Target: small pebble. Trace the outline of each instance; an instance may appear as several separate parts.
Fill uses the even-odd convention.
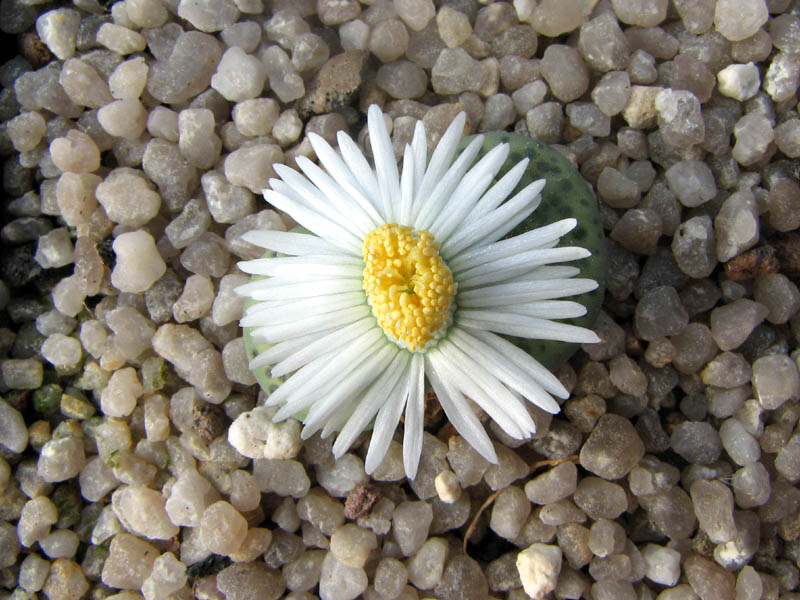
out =
[[[140,293],[150,288],[166,271],[166,265],[157,250],[154,240],[151,235],[143,230],[122,234],[114,240],[113,247],[116,257],[116,264],[111,274],[111,283],[122,292]]]
[[[722,448],[719,433],[709,423],[687,421],[679,425],[674,429],[670,441],[672,449],[690,463],[710,464],[717,460]]]
[[[216,73],[211,77],[211,87],[216,90],[229,101],[238,102],[257,97],[263,89],[268,74],[263,64],[257,57],[247,54],[239,46],[234,46],[224,53],[218,65]]]
[[[579,98],[587,90],[589,82],[589,75],[588,70],[580,54],[573,48],[565,45],[553,44],[546,49],[542,58],[541,67],[542,75],[550,88],[551,93],[559,100],[566,103]]]
[[[526,593],[533,598],[541,598],[555,589],[562,566],[562,556],[561,549],[557,546],[537,543],[530,546],[517,555],[516,564],[522,584]]]
[[[406,501],[397,506],[392,515],[392,529],[394,538],[404,556],[409,556],[417,552],[427,538],[428,531],[433,515],[430,505],[422,501]]]
[[[715,342],[721,350],[734,350],[744,342],[756,326],[764,320],[768,313],[767,307],[752,300],[741,298],[729,304],[714,309],[711,313],[710,324],[711,332]]]
[[[198,530],[200,541],[207,550],[214,553],[225,555],[236,551],[241,545],[247,530],[247,521],[230,503],[220,500],[206,508],[201,517]]]
[[[743,102],[755,96],[759,89],[761,81],[759,72],[755,64],[751,62],[746,64],[733,64],[728,66],[717,74],[718,88],[719,92],[723,95],[734,99],[738,101]]]

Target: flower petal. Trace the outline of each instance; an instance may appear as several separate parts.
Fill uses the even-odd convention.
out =
[[[417,212],[413,215],[414,225],[417,230],[428,230],[436,218],[451,200],[454,191],[474,160],[481,148],[484,136],[477,136],[464,150],[447,170],[430,193],[420,205]]]
[[[284,278],[288,280],[300,280],[318,278],[332,279],[337,278],[357,278],[363,274],[363,262],[358,261],[357,257],[349,257],[345,255],[330,255],[326,258],[321,256],[307,257],[280,257],[256,259],[239,263],[240,270],[250,274]]]
[[[242,240],[262,248],[283,254],[296,256],[312,254],[341,254],[341,250],[334,245],[317,236],[301,233],[272,230],[251,230],[242,235]]]
[[[333,352],[374,329],[378,333],[382,333],[380,329],[376,327],[374,319],[369,316],[343,327],[337,327],[331,332],[308,344],[301,349],[282,360],[274,366],[271,373],[274,378],[297,370],[320,356]],[[377,338],[377,333],[372,336]]]
[[[509,363],[513,363],[527,372],[546,390],[550,393],[560,398],[567,398],[569,393],[557,377],[529,354],[507,340],[493,333],[483,330],[469,330],[468,333],[477,339],[483,342],[506,358]]]
[[[531,316],[546,319],[567,319],[580,317],[586,314],[587,310],[585,306],[577,302],[570,301],[550,300],[548,301],[538,301],[526,303],[506,305],[494,308],[498,311]]]
[[[356,143],[343,131],[337,132],[337,139],[340,152],[341,151],[343,160],[351,172],[353,176],[361,185],[365,192],[366,198],[373,206],[383,220],[385,221],[387,216],[384,212],[384,208],[380,199],[380,193],[375,173],[370,166],[366,158]]]
[[[357,237],[334,222],[284,195],[273,190],[264,190],[263,195],[268,202],[277,208],[291,215],[294,220],[322,238],[352,254],[360,255],[361,248]]]
[[[320,162],[329,174],[342,188],[348,192],[353,199],[372,220],[376,224],[381,223],[383,219],[369,199],[370,193],[364,181],[357,179],[351,170],[331,146],[321,136],[309,131],[308,137]]]
[[[406,375],[410,362],[410,353],[404,352],[397,352],[389,365],[366,391],[337,437],[332,449],[334,456],[338,459],[347,451],[358,436],[375,416],[383,405],[393,403],[400,404],[401,408],[397,413],[399,417],[403,404],[398,396],[400,392],[405,392],[406,385],[398,385],[402,375]],[[403,402],[406,395],[403,393]]]
[[[458,323],[465,327],[489,330],[497,333],[533,339],[554,340],[575,343],[596,343],[600,341],[599,337],[591,330],[576,326],[528,316],[489,310],[467,310],[459,311],[457,319]]]
[[[598,284],[595,280],[580,278],[570,279],[537,279],[498,284],[459,292],[457,299],[459,310],[465,308],[494,307],[515,304],[520,304],[534,301],[554,299],[586,293],[597,288]]]
[[[422,354],[415,353],[412,358],[412,370],[409,378],[410,386],[408,399],[406,403],[403,444],[403,459],[405,473],[409,479],[414,479],[417,473],[422,447],[424,420],[424,388],[425,362]]]
[[[444,372],[449,371],[453,385],[482,408],[506,433],[517,439],[524,439],[536,432],[535,424],[520,399],[500,382],[497,378],[460,349],[447,338],[436,347],[436,360],[441,360]]]
[[[425,370],[438,399],[448,419],[458,432],[480,455],[493,464],[497,464],[497,457],[493,445],[480,422],[462,394],[451,385],[441,372],[437,363],[432,360],[431,353],[425,355]]]
[[[588,257],[592,254],[586,249],[578,247],[561,247],[531,250],[520,254],[495,260],[472,268],[459,274],[457,279],[461,288],[467,289],[519,277],[541,266],[554,263],[573,261]]]
[[[415,175],[413,150],[411,146],[407,144],[404,151],[403,163],[400,186],[401,190],[400,199],[400,205],[398,210],[397,219],[398,224],[406,225],[410,222],[414,196]]]
[[[334,383],[342,379],[346,379],[351,371],[359,369],[382,348],[389,346],[383,335],[376,335],[372,329],[339,351],[324,355],[312,361],[296,372],[272,393],[265,404],[271,406],[286,403],[279,413],[275,415],[274,420],[278,421],[286,417],[291,416],[314,402],[317,397],[333,387]]]
[[[341,403],[345,402],[355,395],[359,394],[375,381],[377,373],[383,373],[389,366],[395,357],[401,350],[393,344],[385,344],[378,352],[368,357],[356,368],[352,370],[346,379],[311,404],[307,416],[303,421],[305,426],[301,432],[302,439],[307,439],[324,426],[325,422]],[[388,390],[384,390],[384,396]]]
[[[275,343],[285,339],[335,326],[343,326],[365,317],[370,314],[370,308],[366,305],[359,305],[320,315],[315,315],[287,323],[256,327],[251,334],[253,338],[262,343]]]
[[[450,260],[448,264],[454,274],[463,272],[473,267],[535,249],[549,246],[553,242],[558,240],[577,225],[577,220],[573,218],[568,218],[548,225],[537,228],[522,234],[462,253]]]
[[[316,280],[300,282],[287,281],[282,278],[271,278],[256,281],[237,287],[235,292],[239,295],[262,301],[285,300],[304,298],[310,298],[356,291],[363,289],[361,279],[348,279]]]
[[[363,222],[355,222],[344,206],[345,202],[337,196],[328,197],[313,183],[300,173],[284,165],[275,165],[274,170],[280,175],[281,179],[270,180],[270,185],[274,191],[294,200],[307,209],[317,213],[354,235],[361,237],[369,231],[369,225]],[[306,168],[314,164],[307,161]]]
[[[412,213],[412,220],[416,221],[416,216],[423,205],[452,163],[460,141],[463,135],[467,114],[462,112],[457,115],[442,136],[432,153],[423,177],[415,195],[414,211]]]
[[[304,299],[297,301],[277,303],[262,302],[251,306],[240,321],[240,327],[249,327],[284,322],[290,322],[303,317],[329,313],[339,309],[365,304],[365,298],[363,292],[349,292],[331,297],[326,296]]]
[[[480,197],[492,183],[510,151],[510,146],[506,144],[500,144],[489,151],[465,174],[451,195],[449,200],[436,217],[430,229],[438,241],[442,242],[449,238],[455,228],[462,224],[467,215],[473,210]]]
[[[400,194],[398,169],[387,127],[383,114],[376,105],[371,105],[368,110],[368,128],[378,184],[380,193],[384,208],[384,215],[389,222],[395,221],[394,208],[399,204]]]
[[[448,336],[466,355],[479,356],[487,368],[504,384],[521,395],[535,405],[552,414],[559,412],[560,408],[558,404],[550,395],[536,378],[535,372],[521,367],[501,352],[470,334],[467,330],[455,327]],[[556,380],[559,384],[559,392],[564,387]]]
[[[483,195],[465,221],[465,225],[480,221],[485,215],[494,210],[510,195],[517,186],[522,178],[529,163],[529,159],[525,158],[515,165]]]
[[[270,346],[267,350],[258,354],[250,362],[248,367],[252,370],[262,367],[271,366],[300,350],[307,345],[334,331],[338,331],[339,328],[329,328],[329,329],[286,340]]]
[[[339,185],[333,178],[304,156],[298,156],[296,160],[297,164],[309,179],[325,196],[328,201],[352,219],[352,224],[356,224],[364,232],[368,232],[377,227],[380,218],[373,220],[371,215],[365,211],[354,196]],[[372,207],[367,203],[370,209]]]
[[[484,219],[466,226],[461,229],[442,244],[442,251],[448,256],[453,256],[469,248],[490,244],[501,238],[538,207],[541,200],[539,193],[544,186],[544,180],[537,180],[524,188],[517,194],[495,210],[488,213]]]

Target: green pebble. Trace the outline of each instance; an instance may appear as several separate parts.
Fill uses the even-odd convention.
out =
[[[57,507],[58,515],[57,528],[62,529],[70,528],[79,523],[81,515],[81,507],[82,503],[80,494],[74,486],[67,484],[62,484],[56,488],[50,498]]]
[[[101,578],[104,564],[110,552],[105,546],[92,545],[87,548],[81,566],[85,576],[89,579],[98,580]],[[91,597],[105,598],[111,594],[102,594],[99,596],[93,596]],[[112,591],[103,585],[101,589]]]
[[[153,356],[148,358],[142,363],[141,370],[142,385],[144,394],[150,394],[163,389],[166,384],[169,371],[167,362],[162,358],[158,356]]]
[[[107,504],[102,502],[98,502],[87,505],[80,511],[80,519],[74,530],[81,541],[87,544],[91,543],[91,538],[92,532],[99,518],[102,511]]]
[[[38,356],[45,337],[35,329],[35,325],[33,321],[29,321],[22,324],[17,332],[12,349],[12,355],[17,358],[33,358]]]
[[[63,391],[60,385],[56,384],[49,384],[36,389],[33,394],[33,407],[36,412],[45,415],[49,415],[53,414],[59,410]]]

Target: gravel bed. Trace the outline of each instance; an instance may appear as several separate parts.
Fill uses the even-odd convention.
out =
[[[442,0],[179,0],[78,1],[58,6],[33,0],[0,0],[0,31],[18,39],[22,53],[0,66],[0,141],[4,196],[0,276],[0,599],[116,600],[437,599],[752,600],[800,600],[800,374],[798,370],[800,245],[800,0]],[[335,145],[337,131],[346,130],[364,147],[368,104],[382,106],[398,158],[421,118],[434,141],[461,110],[467,112],[469,132],[511,130],[552,144],[578,168],[596,193],[609,244],[608,288],[595,330],[603,342],[585,346],[556,374],[571,393],[556,416],[533,411],[539,429],[533,440],[515,441],[487,421],[499,462],[491,466],[454,432],[431,400],[418,475],[405,480],[399,436],[371,478],[363,472],[368,433],[335,462],[330,439],[301,440],[297,420],[274,424],[247,364],[236,287],[250,280],[235,265],[262,252],[241,238],[250,229],[291,229],[295,224],[260,199],[277,161],[294,167],[299,157],[315,158],[307,134],[313,131]]]

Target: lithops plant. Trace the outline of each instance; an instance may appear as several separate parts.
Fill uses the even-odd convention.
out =
[[[537,429],[525,402],[555,414],[568,392],[552,372],[579,344],[599,341],[589,328],[602,299],[605,277],[604,242],[593,193],[570,163],[557,152],[529,138],[501,132],[461,139],[466,117],[462,113],[453,122],[429,157],[425,129],[419,122],[399,169],[381,111],[373,105],[367,114],[374,168],[349,136],[339,132],[339,154],[317,135],[308,135],[322,167],[300,156],[297,162],[304,175],[280,164],[264,196],[273,206],[289,214],[304,229],[291,232],[252,231],[244,238],[268,251],[266,257],[239,264],[254,280],[238,289],[249,300],[242,322],[254,372],[269,395],[265,405],[277,407],[276,422],[296,415],[304,424],[302,436],[338,434],[332,449],[336,457],[343,455],[366,428],[374,429],[364,464],[368,474],[380,465],[404,412],[403,458],[407,477],[414,478],[421,453],[425,388],[430,385],[452,425],[482,456],[496,463],[495,449],[469,401],[475,403],[512,438],[529,438]]]

